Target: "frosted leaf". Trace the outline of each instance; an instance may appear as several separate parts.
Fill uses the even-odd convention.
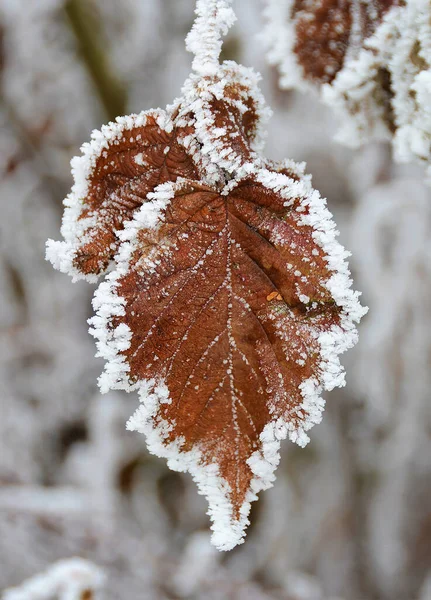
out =
[[[391,7],[398,5],[398,0],[378,0],[372,3],[365,0],[267,0],[265,10],[266,25],[262,37],[267,48],[269,61],[279,68],[281,86],[285,88],[295,87],[305,89],[332,82],[345,65],[359,54],[366,40],[372,36],[381,23],[385,14]]]
[[[372,2],[365,0],[267,0],[265,15],[267,22],[265,37],[271,62],[278,65],[281,73],[283,87],[297,86],[302,87],[306,81],[316,84],[331,83],[338,73],[349,60],[357,56],[366,40],[374,33],[381,23],[384,15],[391,7],[398,4],[398,0],[379,0]]]
[[[281,86],[287,88],[295,87],[302,90],[313,88],[321,95],[322,100],[334,109],[342,124],[336,138],[343,143],[353,147],[373,139],[388,139],[392,141],[395,159],[401,163],[415,159],[429,165],[431,158],[431,114],[429,101],[431,93],[431,5],[429,0],[408,0],[404,2],[385,0],[370,2],[361,0],[313,2],[293,2],[289,0],[269,0],[266,9],[267,26],[265,34],[269,60],[279,67]]]
[[[118,247],[119,242],[117,233],[146,199],[147,193],[153,190],[155,186],[166,181],[173,181],[179,176],[194,177],[197,171],[181,143],[181,137],[188,134],[187,124],[179,130],[173,124],[169,114],[161,110],[150,110],[139,114],[122,117],[93,133],[91,142],[82,146],[82,156],[72,159],[72,170],[75,182],[70,195],[66,198],[62,229],[64,242],[49,241],[47,245],[47,257],[59,270],[72,275],[74,279],[84,278],[93,281],[106,270]]]
[[[356,343],[356,323],[364,313],[351,286],[345,251],[336,240],[337,231],[323,199],[313,188],[303,166],[288,160],[274,164],[262,155],[264,122],[270,116],[258,87],[259,75],[232,62],[218,63],[221,36],[233,19],[228,1],[199,0],[196,23],[188,39],[188,48],[195,53],[194,71],[184,85],[181,96],[168,108],[122,118],[95,135],[77,165],[71,205],[65,212],[62,232],[67,242],[48,245],[48,257],[63,271],[93,279],[114,258],[113,268],[95,293],[90,330],[97,340],[98,354],[107,361],[99,382],[102,393],[112,389],[137,390],[142,404],[128,422],[128,428],[145,433],[150,451],[168,459],[169,468],[190,472],[208,501],[215,546],[226,551],[243,541],[251,504],[258,492],[271,486],[279,459],[279,442],[287,436],[302,447],[308,442],[307,430],[320,421],[323,408],[322,390],[344,385],[344,373],[337,356]]]
[[[168,459],[170,468],[190,472],[209,502],[216,546],[225,551],[242,542],[251,504],[259,491],[271,486],[279,459],[279,441],[287,436],[302,446],[309,440],[305,432],[320,421],[324,404],[320,392],[345,383],[337,356],[356,342],[354,322],[364,313],[350,287],[344,252],[335,239],[335,227],[318,193],[312,189],[308,178],[286,174],[301,170],[290,164],[275,169],[255,167],[253,176],[236,178],[217,188],[187,180],[163,186],[154,193],[154,211],[148,202],[125,229],[115,272],[110,273],[95,295],[96,315],[91,322],[101,356],[109,361],[102,381],[105,388],[138,389],[142,404],[129,422],[129,428],[145,433],[150,451]],[[118,332],[129,331],[128,344],[113,344]]]
[[[251,162],[258,160],[258,152],[263,149],[265,132],[264,126],[271,113],[265,103],[258,86],[260,76],[251,69],[246,68],[231,61],[225,61],[219,68],[215,75],[202,77],[193,73],[183,86],[183,96],[180,102],[177,123],[182,124],[182,118],[193,125],[199,150],[194,156],[204,178],[212,185],[225,176],[219,171],[237,172],[241,169],[249,170]]]

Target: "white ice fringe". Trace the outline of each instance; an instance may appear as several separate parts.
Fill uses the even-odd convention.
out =
[[[213,75],[217,73],[219,66],[219,57],[222,47],[222,36],[225,36],[230,28],[236,20],[235,14],[231,7],[232,0],[198,0],[196,10],[196,19],[193,26],[186,39],[186,48],[195,55],[192,65],[192,69],[200,75]]]
[[[292,12],[294,4],[294,0],[267,0],[263,13],[265,21],[265,25],[260,37],[266,49],[266,55],[269,63],[279,69],[280,77],[280,87],[286,89],[295,88],[302,91],[312,90],[315,88],[304,79],[302,70],[295,57],[294,50],[296,35],[293,21],[290,16]]]
[[[125,224],[125,228],[120,234],[122,243],[115,259],[116,269],[107,275],[106,279],[99,286],[95,293],[92,303],[96,314],[88,321],[90,326],[89,333],[96,338],[96,344],[98,351],[96,356],[104,358],[107,362],[98,381],[101,392],[106,393],[111,389],[122,389],[131,391],[137,387],[130,384],[129,379],[129,367],[122,353],[129,348],[132,335],[130,328],[123,322],[113,329],[110,324],[113,317],[123,316],[125,312],[124,307],[125,300],[117,294],[118,280],[128,272],[130,261],[138,242],[138,233],[144,229],[156,231],[164,219],[164,212],[175,192],[183,185],[183,180],[179,179],[176,183],[168,182],[157,186],[154,192],[148,194],[148,201],[135,214],[133,220]]]

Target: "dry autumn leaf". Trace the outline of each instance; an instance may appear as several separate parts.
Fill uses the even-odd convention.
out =
[[[139,390],[142,404],[128,426],[146,433],[150,450],[169,459],[171,467],[190,471],[209,501],[214,525],[214,541],[220,549],[230,549],[242,540],[251,501],[271,483],[278,460],[279,440],[287,435],[302,446],[308,441],[305,431],[320,420],[323,402],[319,397],[321,390],[343,384],[343,375],[336,355],[356,341],[352,319],[361,317],[355,293],[350,292],[345,267],[335,274],[333,261],[344,257],[341,249],[335,241],[333,227],[320,195],[313,191],[307,179],[291,178],[286,173],[256,166],[252,177],[232,179],[217,188],[190,181],[161,185],[123,232],[123,244],[115,269],[101,285],[93,301],[97,314],[91,321],[101,356],[109,360],[100,387]]]
[[[392,141],[395,159],[399,162],[420,161],[430,168],[431,158],[431,114],[429,110],[431,94],[431,4],[429,0],[305,0],[267,0],[266,16],[267,24],[266,41],[269,61],[279,67],[281,87],[318,91],[323,101],[335,111],[342,125],[336,139],[353,148],[372,139]]]
[[[219,66],[220,35],[233,20],[228,0],[201,0],[188,44],[195,53],[194,72],[185,83],[181,97],[165,111],[152,111],[121,119],[93,134],[93,142],[84,148],[84,156],[75,161],[75,184],[63,222],[64,242],[49,242],[48,257],[55,266],[77,278],[95,279],[114,257],[113,268],[95,293],[91,333],[96,337],[99,355],[108,361],[99,382],[102,391],[121,389],[138,391],[142,403],[127,425],[146,434],[149,451],[166,458],[171,468],[190,472],[209,502],[215,545],[225,551],[242,542],[251,504],[259,491],[271,486],[279,459],[279,441],[287,436],[302,446],[308,442],[307,430],[320,420],[324,404],[320,392],[344,384],[344,375],[337,356],[356,342],[355,324],[364,312],[351,288],[345,250],[336,241],[336,231],[323,199],[312,187],[303,167],[288,160],[278,164],[265,159],[261,154],[263,125],[268,115],[254,72],[229,61]]]
[[[293,52],[295,56],[303,78],[318,83],[331,83],[346,61],[355,56],[360,50],[364,43],[376,30],[381,23],[384,15],[391,7],[399,4],[398,0],[379,0],[372,2],[361,0],[298,0],[292,2],[290,16],[294,33]]]
[[[264,125],[271,114],[258,87],[260,77],[251,70],[226,60],[218,69],[214,75],[191,75],[184,86],[182,99],[179,110],[178,123],[184,124],[180,115],[186,115],[185,123],[193,123],[199,144],[199,155],[208,157],[210,162],[205,165],[204,176],[207,180],[212,163],[228,172],[237,171],[247,162],[259,160],[259,153],[263,147]]]

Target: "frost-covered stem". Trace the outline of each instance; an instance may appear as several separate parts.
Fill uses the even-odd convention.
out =
[[[219,66],[219,56],[223,45],[222,36],[226,35],[229,29],[235,21],[236,17],[231,6],[232,0],[197,0],[195,13],[197,15],[193,26],[186,39],[186,48],[195,55],[192,65],[192,69],[197,73],[201,75],[211,75],[215,73]]]

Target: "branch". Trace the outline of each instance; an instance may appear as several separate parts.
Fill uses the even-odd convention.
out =
[[[100,100],[109,119],[113,120],[119,115],[124,115],[127,110],[127,94],[124,86],[118,79],[114,73],[103,49],[103,44],[99,34],[100,26],[90,11],[87,0],[68,0],[65,5],[65,11],[69,19],[71,27],[75,35],[82,58],[97,91]]]
[[[48,600],[54,596],[62,600],[86,600],[94,597],[94,592],[98,591],[104,585],[105,575],[101,569],[89,561],[79,558],[70,558],[53,564],[46,571],[27,580],[19,586],[5,590],[3,600]]]

